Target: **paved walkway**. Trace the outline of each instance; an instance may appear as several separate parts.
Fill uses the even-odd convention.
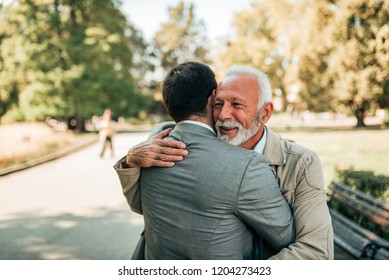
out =
[[[143,228],[143,220],[141,216],[131,212],[121,192],[121,188],[116,173],[112,167],[116,159],[109,158],[109,153],[105,159],[98,158],[100,145],[96,144],[83,150],[53,161],[15,173],[0,177],[0,259],[128,259],[136,244],[139,235]],[[118,134],[114,140],[117,157],[124,155],[129,147],[141,141],[147,137],[148,133]]]

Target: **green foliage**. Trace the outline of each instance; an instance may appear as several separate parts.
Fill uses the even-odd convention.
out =
[[[343,170],[336,170],[338,178],[342,181],[342,182],[349,186],[353,188],[361,191],[376,198],[378,198],[384,201],[389,202],[389,198],[388,194],[389,190],[389,177],[382,175],[375,175],[373,171],[359,171],[351,169]]]
[[[150,103],[150,97],[143,95],[137,85],[138,81],[144,74],[145,68],[139,67],[133,72],[134,67],[141,66],[146,45],[138,32],[127,20],[119,9],[120,2],[113,0],[89,1],[59,0],[50,1],[22,0],[5,8],[0,19],[1,57],[0,88],[0,110],[26,120],[43,120],[46,116],[61,117],[77,116],[77,118],[87,118],[93,115],[100,115],[106,107],[110,107],[116,115],[133,116]],[[13,95],[17,95],[19,102],[15,102]],[[10,104],[14,105],[10,111]]]
[[[7,119],[41,120],[47,116],[69,116],[88,117],[99,114],[107,107],[112,108],[116,116],[136,117],[141,110],[161,112],[149,95],[153,94],[156,100],[160,98],[158,89],[149,78],[157,73],[161,74],[179,63],[190,60],[210,63],[209,52],[204,23],[196,17],[194,4],[182,1],[168,9],[169,16],[155,35],[152,44],[147,44],[140,33],[119,11],[120,1],[115,0],[87,1],[63,0],[41,1],[37,0],[21,0],[0,8],[0,118]],[[266,72],[270,78],[274,93],[282,102],[282,109],[344,112],[350,109],[358,120],[358,125],[363,126],[365,113],[379,108],[389,108],[389,13],[389,2],[382,0],[293,0],[253,0],[250,8],[237,13],[233,22],[235,35],[225,39],[218,53],[216,70],[223,70],[234,64],[249,64]],[[155,71],[160,66],[164,71]]]
[[[389,46],[389,2],[382,0],[318,0],[314,1],[304,0],[282,0],[278,1],[266,0],[252,1],[251,7],[236,14],[233,24],[235,31],[235,36],[227,40],[219,53],[219,58],[223,69],[235,64],[248,64],[262,70],[268,74],[275,93],[282,98],[284,110],[289,107],[293,110],[328,111],[342,112],[350,108],[358,120],[358,125],[364,126],[363,120],[366,111],[389,107],[389,58],[388,54]]]
[[[292,17],[297,16],[291,13],[291,4],[286,0],[280,1],[253,1],[249,9],[241,11],[235,15],[233,23],[235,31],[235,37],[228,39],[223,47],[218,54],[219,63],[223,69],[225,69],[235,64],[246,64],[257,68],[265,72],[270,78],[273,89],[280,93],[285,110],[288,104],[287,97],[288,77],[291,73],[289,67],[293,58],[290,54],[295,42],[290,41],[290,36],[294,34],[295,30],[293,25],[286,26],[292,21],[285,21],[284,14],[288,14]],[[288,35],[281,38],[281,31],[282,27],[288,30]]]
[[[335,11],[332,5],[326,0],[315,1],[315,4],[307,7],[304,13],[304,30],[301,30],[305,36],[301,36],[301,41],[298,46],[299,58],[297,78],[300,82],[300,90],[299,94],[301,101],[305,104],[305,108],[311,111],[322,112],[336,109],[336,98],[333,94],[332,89],[333,82],[331,77],[328,72],[328,61],[331,54],[331,46],[332,42],[329,38],[327,29],[332,23]]]
[[[389,71],[388,67],[389,61],[388,53],[389,17],[389,2],[381,0],[344,0],[337,2],[337,10],[332,25],[329,27],[332,40],[332,51],[329,60],[329,70],[334,80],[333,92],[339,103],[343,104],[351,108],[359,120],[358,126],[364,126],[363,117],[365,112],[380,102],[381,107],[388,107],[389,104],[384,96],[388,96]]]
[[[160,60],[160,65],[166,72],[178,64],[188,61],[197,61],[205,63],[209,63],[208,54],[207,41],[205,30],[205,25],[203,21],[196,18],[194,11],[195,7],[193,3],[186,3],[182,1],[175,6],[169,7],[168,13],[169,13],[168,21],[162,24],[160,28],[155,35],[154,39],[155,45],[155,49],[157,56]]]

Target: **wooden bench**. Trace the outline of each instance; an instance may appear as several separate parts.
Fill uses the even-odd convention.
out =
[[[330,209],[334,231],[334,242],[340,247],[353,256],[358,259],[374,259],[389,260],[389,242],[388,242],[372,232],[351,221],[341,214],[332,209]]]
[[[334,240],[337,245],[358,259],[376,259],[389,260],[389,242],[382,237],[387,233],[389,226],[389,205],[359,191],[352,189],[348,186],[340,183],[332,182],[329,188],[328,195],[328,202],[330,209],[334,231]],[[336,210],[345,210],[354,215],[354,221]],[[367,222],[370,227],[373,225],[373,229],[376,233],[366,228]]]

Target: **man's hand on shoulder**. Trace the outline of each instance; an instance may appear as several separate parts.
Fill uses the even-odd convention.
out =
[[[189,153],[185,150],[186,146],[183,142],[168,139],[164,139],[170,132],[173,128],[168,128],[159,133],[145,141],[133,147],[128,151],[126,159],[126,163],[128,168],[139,167],[170,167],[174,166],[175,162],[180,161]]]

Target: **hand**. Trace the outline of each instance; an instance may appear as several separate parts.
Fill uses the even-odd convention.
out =
[[[174,140],[162,139],[169,134],[172,128],[168,128],[159,133],[151,138],[133,147],[128,151],[126,159],[127,166],[131,168],[134,167],[150,167],[154,166],[159,167],[173,167],[176,161],[181,161],[189,152],[185,150],[186,146],[184,143]]]

